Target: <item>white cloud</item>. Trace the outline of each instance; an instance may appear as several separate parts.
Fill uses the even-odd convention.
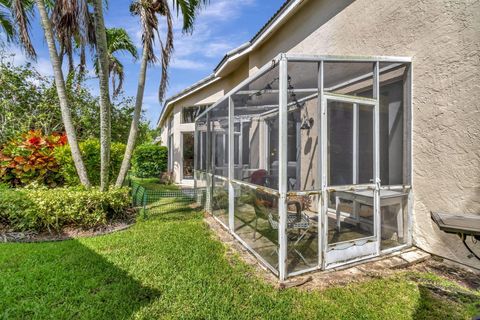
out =
[[[176,69],[197,70],[205,70],[212,69],[218,62],[218,58],[239,45],[243,42],[239,35],[226,34],[217,29],[218,24],[230,19],[234,19],[239,16],[244,8],[255,6],[257,0],[239,0],[235,1],[227,0],[217,0],[212,2],[198,13],[193,34],[186,34],[182,33],[183,20],[181,15],[174,14],[174,52],[171,67]],[[135,44],[140,50],[142,47],[141,38],[142,32],[139,26],[138,17],[131,17],[127,29],[132,36]],[[164,19],[160,17],[159,22],[159,33],[163,40],[166,31],[166,27]],[[160,56],[158,43],[157,41],[156,53]]]
[[[232,49],[234,46],[234,44],[225,40],[220,39],[216,42],[214,42],[206,45],[208,46],[205,49],[204,55],[207,57],[212,57],[210,58],[216,57],[220,55],[222,56]]]
[[[195,70],[199,71],[203,70],[207,70],[211,67],[209,65],[205,63],[198,60],[187,59],[179,58],[174,58],[174,59],[170,65],[171,68],[180,69],[191,70]]]
[[[16,66],[21,66],[27,64],[25,63],[30,63],[32,67],[33,67],[43,76],[49,77],[53,76],[53,69],[51,63],[49,59],[44,57],[38,56],[36,61],[29,59],[25,54],[22,49],[15,45],[11,45],[6,47],[5,48],[5,52],[11,55],[11,63]]]
[[[19,47],[11,45],[12,46],[5,47],[5,52],[11,55],[11,60],[12,64],[16,66],[20,66],[25,64],[29,62],[26,56],[22,50]]]
[[[34,66],[39,73],[44,76],[53,76],[53,68],[51,64],[50,60],[43,58],[38,58],[36,64],[34,64]]]
[[[231,19],[238,16],[242,8],[246,6],[252,6],[255,2],[255,0],[238,0],[234,1],[230,0],[218,0],[214,2],[212,1],[204,10],[200,12],[199,17],[202,18],[214,19],[223,21]]]

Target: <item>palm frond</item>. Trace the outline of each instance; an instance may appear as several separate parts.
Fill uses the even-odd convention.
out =
[[[113,93],[113,97],[116,97],[122,90],[124,79],[124,68],[122,63],[114,55],[116,52],[125,51],[131,54],[135,60],[138,58],[137,50],[126,30],[119,28],[106,28],[107,44],[107,51],[109,66],[108,68],[110,77],[112,82]],[[94,59],[94,70],[98,76],[99,71],[99,64],[98,59]],[[118,86],[117,83],[117,78],[118,80]]]
[[[109,73],[111,78],[113,91],[113,97],[115,97],[119,95],[121,91],[123,86],[124,76],[124,67],[123,65],[118,59],[114,57],[110,57],[110,64]],[[118,85],[116,84],[116,80],[118,77]]]
[[[174,47],[173,42],[174,38],[173,31],[173,21],[169,6],[166,0],[160,1],[160,2],[164,7],[162,11],[166,19],[167,25],[167,33],[165,43],[161,42],[162,52],[162,75],[159,87],[159,91],[158,96],[160,104],[162,103],[165,96],[168,83],[168,68],[173,51]]]
[[[116,52],[125,51],[129,53],[136,59],[138,59],[138,53],[136,48],[132,40],[125,29],[121,28],[107,28],[106,31],[108,50],[111,54]]]
[[[142,28],[142,36],[143,50],[145,50],[149,62],[155,62],[157,59],[154,52],[155,35],[158,37],[161,48],[162,57],[161,62],[162,71],[161,80],[159,87],[159,100],[162,104],[168,84],[168,68],[174,48],[174,43],[173,22],[172,13],[168,4],[168,0],[136,0],[131,4],[130,9],[131,13],[140,17]],[[194,22],[198,12],[201,8],[209,3],[209,0],[173,0],[173,4],[178,16],[181,12],[183,19],[183,27],[182,29],[184,33],[189,33],[193,32]],[[165,40],[162,42],[158,33],[159,21],[157,15],[164,17],[166,24],[166,33]]]
[[[156,62],[157,58],[154,52],[154,48],[155,34],[158,34],[158,19],[155,11],[152,4],[154,0],[135,0],[130,6],[130,12],[135,15],[139,16],[142,28],[142,38],[143,50],[145,50],[147,54],[147,60],[151,63]]]
[[[17,29],[19,41],[29,57],[35,59],[36,57],[36,52],[33,46],[30,36],[30,19],[33,13],[33,2],[29,0],[11,0],[11,11],[14,18]]]
[[[84,48],[88,43],[93,49],[94,37],[94,31],[93,19],[88,7],[88,0],[58,0],[54,2],[52,10],[52,22],[57,39],[59,43],[64,49],[65,54],[69,59],[70,70],[73,70],[72,60],[71,57],[73,56],[74,50]],[[86,61],[81,59],[79,67],[80,69],[84,69],[85,65],[81,65]]]
[[[207,0],[175,0],[173,1],[177,15],[182,14],[183,22],[182,31],[185,33],[192,33],[194,28],[194,23],[197,16],[198,11],[205,6],[211,1]]]
[[[6,36],[7,41],[12,41],[15,37],[15,30],[13,25],[13,21],[11,19],[10,15],[4,11],[0,11],[0,32],[3,30],[3,32]],[[0,10],[1,10],[2,6],[1,2],[0,5]]]

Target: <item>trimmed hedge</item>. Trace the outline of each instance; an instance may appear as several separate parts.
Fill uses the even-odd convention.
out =
[[[161,146],[153,144],[145,144],[137,147],[135,150],[132,160],[132,167],[134,175],[141,178],[154,177],[160,177],[161,174],[167,170],[168,154],[168,148],[164,146]]]
[[[100,185],[100,143],[98,139],[89,139],[79,143],[79,145],[86,168],[88,176],[92,185]],[[80,184],[69,146],[67,145],[55,149],[55,158],[61,167],[60,172],[62,174],[66,184],[71,186],[75,186]],[[110,181],[115,181],[117,175],[120,169],[126,146],[121,143],[112,143],[110,153]]]
[[[130,206],[131,202],[128,188],[115,188],[103,193],[96,189],[86,190],[78,187],[74,188],[36,189],[8,189],[0,187],[0,223],[10,229],[17,231],[33,230],[40,231],[60,231],[67,226],[90,228],[106,225],[110,219],[123,217]]]

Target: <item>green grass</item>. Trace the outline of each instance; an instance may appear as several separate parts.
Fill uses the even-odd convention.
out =
[[[137,183],[141,185],[150,191],[172,191],[179,190],[179,189],[176,185],[172,184],[168,185],[160,183],[160,179],[156,178],[143,178],[131,177],[132,181],[132,182]]]
[[[320,292],[305,292],[295,289],[279,291],[256,277],[251,268],[234,256],[227,256],[224,245],[214,239],[211,232],[202,220],[202,213],[187,209],[174,209],[167,213],[150,216],[149,220],[139,222],[128,230],[106,236],[51,243],[27,244],[0,244],[0,319],[121,319],[125,318],[170,319],[456,319],[469,319],[479,311],[480,293],[461,288],[461,294],[445,295],[431,290],[432,285],[456,292],[458,285],[432,274],[404,272],[391,277],[331,288]]]

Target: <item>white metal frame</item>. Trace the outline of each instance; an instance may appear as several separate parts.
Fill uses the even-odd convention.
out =
[[[332,268],[394,251],[412,244],[412,145],[412,72],[411,57],[361,56],[336,56],[280,54],[249,78],[243,81],[231,91],[197,117],[196,121],[207,115],[207,196],[206,210],[209,211],[209,199],[214,176],[212,169],[212,138],[209,115],[211,110],[228,98],[228,177],[222,177],[222,180],[228,181],[229,201],[228,226],[224,225],[235,237],[264,264],[283,281],[288,277],[318,269]],[[272,267],[234,231],[234,222],[235,184],[255,188],[259,187],[244,181],[236,180],[234,174],[235,136],[234,125],[235,111],[232,94],[251,94],[244,87],[278,66],[279,82],[279,89],[269,93],[278,93],[278,110],[268,111],[261,117],[279,116],[279,190],[262,189],[279,197],[278,208],[280,218],[278,240],[279,245],[278,256],[278,268]],[[317,97],[320,111],[317,118],[320,141],[320,168],[317,179],[319,183],[318,190],[294,192],[295,195],[319,193],[318,254],[318,266],[287,273],[287,239],[286,235],[287,199],[289,193],[287,187],[287,142],[288,113],[293,106],[288,103],[288,62],[318,62],[318,89],[299,89],[314,95],[307,98]],[[328,228],[328,192],[334,190],[351,189],[353,185],[330,187],[327,182],[327,158],[328,154],[327,135],[327,102],[330,99],[354,104],[354,159],[354,184],[353,188],[363,189],[368,188],[374,190],[374,217],[375,221],[374,236],[356,240],[374,241],[375,245],[375,253],[364,256],[360,256],[344,262],[327,263],[326,253],[329,247],[327,242]],[[401,63],[407,65],[404,93],[404,167],[404,185],[392,186],[382,186],[380,179],[379,128],[379,93],[380,73],[399,66]],[[407,244],[383,251],[380,250],[381,235],[380,202],[380,190],[402,190],[408,193],[408,213]],[[325,93],[324,82],[324,62],[341,62],[372,62],[374,67],[371,73],[349,81],[357,82],[373,76],[373,98]],[[374,107],[374,159],[373,182],[369,184],[359,185],[357,160],[358,148],[358,135],[355,134],[358,129],[358,107],[360,104]],[[380,70],[380,62],[388,62],[393,64]],[[195,150],[202,151],[201,147],[197,146]]]
[[[325,252],[322,264],[323,269],[327,269],[341,265],[343,263],[338,263],[329,253],[336,254],[336,248],[345,246],[344,242],[332,244],[328,244],[327,233],[328,235],[328,197],[329,193],[339,189],[339,186],[330,186],[328,183],[328,169],[327,165],[328,161],[328,127],[327,123],[328,115],[328,101],[337,101],[352,104],[353,112],[358,111],[358,105],[366,105],[372,107],[374,111],[374,128],[372,128],[374,133],[374,158],[373,165],[374,181],[377,181],[377,175],[379,175],[379,131],[375,124],[377,123],[379,103],[377,99],[347,96],[329,93],[323,93],[322,100],[323,111],[322,112],[322,126],[324,129],[321,136],[322,152],[322,170],[323,174],[322,177],[324,188],[323,192],[325,201],[321,213],[324,218],[324,230],[323,234],[325,243],[324,248]],[[356,245],[349,248],[342,249],[347,256],[348,251],[356,251],[357,259],[380,254],[376,243],[379,239],[378,224],[373,227],[374,231],[372,236],[368,236],[361,239],[356,239],[345,242],[352,243],[359,243],[360,240],[365,240],[366,247]],[[343,186],[343,188],[352,189],[374,189],[374,223],[379,222],[379,211],[375,209],[377,203],[377,183],[360,185],[356,184],[356,172],[355,167],[358,163],[356,158],[351,162],[354,168],[353,173],[353,185]],[[372,247],[371,240],[375,240],[375,249]],[[355,143],[353,144],[354,152],[354,156],[356,156],[355,148]],[[354,116],[354,122],[359,119]],[[352,252],[351,255],[356,255]],[[356,128],[357,124],[353,126]],[[349,262],[353,259],[349,259]]]

